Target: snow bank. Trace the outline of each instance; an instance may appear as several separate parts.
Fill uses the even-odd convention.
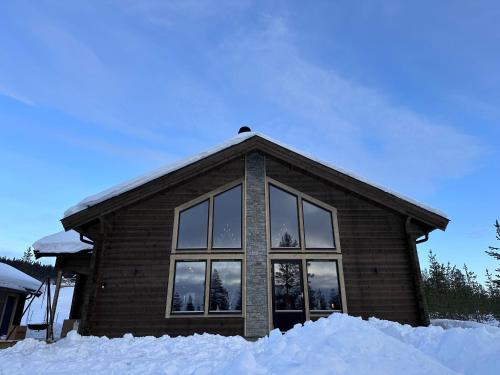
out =
[[[20,374],[157,374],[262,374],[350,374],[406,374],[473,374],[478,375],[497,374],[500,367],[500,329],[489,331],[483,328],[453,328],[445,330],[440,327],[415,328],[391,322],[374,319],[367,321],[341,314],[333,314],[328,318],[300,325],[283,335],[277,330],[271,332],[269,336],[252,343],[240,337],[225,337],[207,334],[173,338],[166,336],[160,338],[148,337],[135,338],[128,334],[118,339],[108,339],[104,337],[82,337],[73,332],[67,338],[50,345],[31,339],[24,340],[11,348],[0,351],[0,373],[6,372]]]
[[[173,172],[223,150],[240,143],[250,138],[257,136],[303,156],[346,175],[353,178],[375,187],[385,192],[438,215],[442,217],[447,218],[446,214],[429,206],[393,191],[383,186],[371,182],[348,171],[318,159],[289,146],[256,132],[245,132],[238,135],[217,146],[193,156],[165,166],[138,177],[112,187],[99,193],[90,196],[84,199],[64,212],[64,217],[67,217],[94,205],[133,189],[155,179]]]
[[[32,246],[37,254],[52,254],[75,253],[86,250],[92,250],[94,246],[80,241],[80,234],[72,229],[68,231],[63,231],[46,236],[35,242]]]
[[[37,291],[41,284],[41,282],[30,276],[9,265],[4,263],[0,263],[0,288],[5,288],[13,290],[20,291],[26,293],[33,293]]]
[[[471,328],[452,328],[446,329],[436,326],[414,328],[408,325],[401,325],[396,323],[370,318],[369,324],[384,333],[414,348],[428,356],[433,358],[447,367],[460,373],[475,375],[500,373],[500,328],[482,325]]]
[[[437,326],[441,327],[445,329],[454,328],[484,328],[488,330],[491,329],[493,332],[500,327],[500,322],[495,319],[491,317],[492,318],[482,323],[474,321],[466,321],[447,319],[431,319],[431,323],[433,326]]]

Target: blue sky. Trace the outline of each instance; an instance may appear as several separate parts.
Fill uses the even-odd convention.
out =
[[[494,1],[395,2],[391,1],[338,2],[334,1],[293,2],[287,1],[145,1],[26,1],[0,2],[0,255],[19,256],[27,246],[40,237],[61,229],[59,221],[64,210],[84,197],[149,170],[200,151],[233,136],[241,124],[249,124],[253,129],[446,212],[452,220],[446,232],[433,232],[429,241],[418,248],[424,266],[428,249],[433,249],[441,260],[460,265],[464,263],[481,275],[496,264],[483,252],[494,240],[493,222],[500,217],[500,146],[499,142],[500,98],[500,6]]]

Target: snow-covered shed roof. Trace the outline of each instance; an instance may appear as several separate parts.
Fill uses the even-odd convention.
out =
[[[41,282],[19,270],[7,264],[0,262],[0,288],[8,289],[30,294],[35,292],[40,288]]]
[[[89,196],[65,211],[63,220],[68,217],[78,213],[107,200],[132,190],[158,178],[162,177],[231,147],[237,145],[255,137],[263,139],[333,170],[361,182],[367,184],[388,194],[441,217],[447,221],[447,215],[443,212],[405,196],[395,192],[383,186],[373,183],[348,171],[318,159],[259,133],[253,132],[244,132],[232,138],[217,146],[195,155],[157,169],[135,178],[114,186],[99,193]]]
[[[32,246],[37,257],[38,256],[46,255],[71,254],[83,251],[90,251],[93,249],[93,245],[86,243],[80,241],[80,234],[72,229],[68,231],[63,231],[46,236],[35,242]]]

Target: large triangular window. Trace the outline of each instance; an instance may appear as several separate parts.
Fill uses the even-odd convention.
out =
[[[196,250],[205,249],[210,250],[225,249],[242,249],[242,183],[228,187],[221,191],[219,190],[209,194],[191,205],[177,210],[177,233],[176,250]]]

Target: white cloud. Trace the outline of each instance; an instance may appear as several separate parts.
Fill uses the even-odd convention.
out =
[[[449,124],[430,118],[396,102],[384,92],[347,78],[336,70],[334,60],[327,67],[309,59],[295,40],[302,30],[290,30],[285,19],[272,16],[252,20],[224,22],[230,12],[238,13],[250,5],[214,7],[211,2],[128,2],[125,6],[128,18],[111,8],[81,11],[81,18],[88,21],[95,13],[102,17],[94,20],[97,31],[78,29],[83,20],[71,22],[70,16],[53,9],[33,10],[17,24],[12,34],[20,39],[5,48],[11,59],[0,59],[0,88],[12,96],[57,109],[94,124],[95,128],[106,127],[137,141],[137,148],[148,159],[162,158],[164,153],[155,151],[168,149],[168,154],[185,156],[187,151],[206,146],[220,138],[233,135],[239,125],[251,121],[254,128],[373,180],[410,194],[431,189],[442,181],[462,176],[472,170],[482,151],[480,142]],[[127,157],[121,145],[115,144],[110,152]],[[143,27],[154,20],[155,28]],[[212,27],[210,36],[206,36],[207,25]]]
[[[276,132],[276,136],[312,152],[382,183],[387,183],[412,193],[422,189],[432,189],[439,181],[462,176],[472,170],[478,157],[484,152],[478,138],[463,133],[449,125],[426,117],[406,107],[391,102],[384,93],[343,77],[336,71],[308,61],[294,43],[294,34],[288,30],[282,18],[268,18],[265,27],[260,31],[227,39],[220,49],[231,58],[225,62],[234,69],[240,70],[238,75],[247,87],[258,95],[266,97],[294,120],[293,127],[283,123]]]

